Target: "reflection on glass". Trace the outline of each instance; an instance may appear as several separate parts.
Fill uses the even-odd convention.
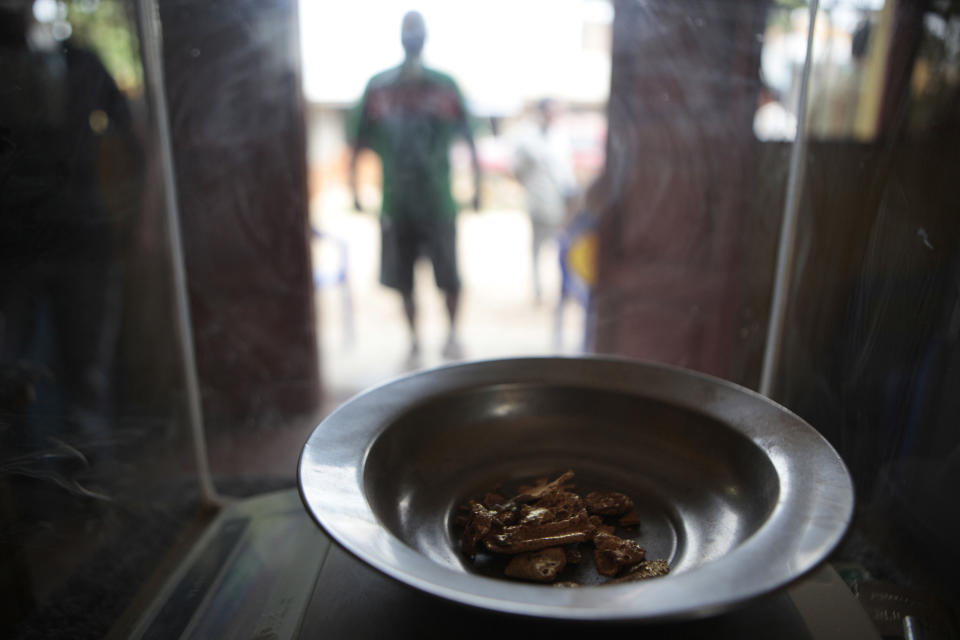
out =
[[[808,109],[808,132],[812,138],[851,138],[867,140],[876,136],[882,96],[885,64],[888,59],[894,4],[880,0],[828,0],[820,3],[813,39],[813,66]],[[793,139],[799,87],[809,16],[806,3],[784,0],[771,5],[763,41],[761,72],[764,86],[755,123],[758,137],[762,140]]]
[[[0,637],[17,637],[15,629],[48,637],[70,619],[83,619],[81,637],[102,635],[126,607],[134,587],[155,567],[152,555],[170,543],[189,512],[189,492],[157,487],[169,481],[171,467],[189,473],[190,463],[180,459],[181,433],[174,419],[176,379],[164,354],[167,322],[162,288],[156,288],[158,247],[152,243],[152,208],[145,202],[150,162],[142,101],[142,73],[131,5],[117,1],[58,2],[25,0],[0,4],[0,339],[0,602]],[[104,579],[103,561],[112,555],[129,559]],[[140,529],[156,533],[147,542]]]

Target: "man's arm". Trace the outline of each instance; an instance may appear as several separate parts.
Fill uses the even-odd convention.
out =
[[[351,157],[349,169],[349,183],[350,191],[353,197],[354,209],[359,212],[364,211],[360,200],[357,185],[357,165],[360,148],[359,143],[355,142],[352,146]]]
[[[458,99],[460,103],[460,112],[461,116],[459,124],[459,129],[461,134],[465,139],[469,148],[473,170],[474,192],[472,203],[474,210],[479,211],[481,204],[481,175],[477,150],[476,147],[469,121],[469,114],[466,107],[465,102],[459,88],[454,85]]]
[[[366,108],[369,89],[369,84],[361,98],[360,102],[348,116],[347,131],[351,149],[351,155],[349,167],[349,186],[353,199],[355,211],[363,211],[359,196],[357,181],[357,167],[360,151],[365,145],[364,141],[366,125]]]
[[[467,141],[470,151],[473,170],[474,186],[474,194],[472,203],[474,210],[479,211],[481,206],[481,177],[478,156],[475,143],[471,134],[467,134]]]

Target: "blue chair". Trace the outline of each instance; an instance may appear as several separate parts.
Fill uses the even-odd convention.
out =
[[[577,302],[583,307],[585,316],[582,352],[592,351],[592,341],[594,316],[592,308],[592,288],[596,275],[593,260],[596,249],[596,219],[590,212],[585,211],[576,215],[569,225],[558,237],[561,278],[560,295],[555,314],[554,335],[555,347],[559,349],[562,345],[563,329],[563,312],[566,302],[571,299]]]
[[[344,338],[344,344],[348,347],[352,347],[355,340],[352,297],[349,282],[349,258],[348,245],[344,240],[317,229],[311,228],[313,238],[334,248],[337,253],[337,261],[335,270],[330,273],[325,273],[315,266],[313,273],[313,283],[317,291],[330,287],[340,287],[343,310]]]

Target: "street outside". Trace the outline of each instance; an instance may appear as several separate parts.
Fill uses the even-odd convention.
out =
[[[463,289],[460,312],[459,333],[465,359],[470,360],[517,356],[578,353],[582,344],[584,310],[574,301],[564,307],[562,340],[557,344],[554,329],[561,274],[555,244],[542,252],[540,266],[544,287],[543,302],[535,304],[531,275],[530,229],[526,214],[519,209],[497,208],[478,212],[462,211],[458,223],[458,248]],[[352,304],[352,339],[343,287],[332,283],[318,287],[317,304],[324,388],[328,402],[336,404],[358,392],[419,367],[408,362],[410,343],[399,294],[378,284],[380,236],[377,214],[354,212],[348,190],[337,185],[318,192],[313,202],[313,227],[346,245],[349,294]],[[419,369],[446,364],[440,353],[447,336],[447,320],[442,296],[435,286],[429,261],[421,261],[416,272],[416,296],[419,313],[421,351]],[[327,238],[313,240],[315,274],[333,275],[339,268],[340,253],[336,244]]]

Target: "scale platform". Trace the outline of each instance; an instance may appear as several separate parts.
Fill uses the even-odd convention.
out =
[[[694,621],[659,624],[573,622],[536,619],[495,613],[452,603],[418,591],[374,571],[332,542],[307,514],[295,488],[232,503],[218,514],[137,621],[124,628],[115,628],[110,636],[137,639],[204,639],[283,640],[299,638],[403,639],[443,637],[460,639],[510,637],[579,638],[590,632],[618,633],[642,631],[644,638],[699,639],[776,637],[782,640],[877,640],[881,639],[863,608],[833,568],[825,564],[794,585],[722,615]]]

